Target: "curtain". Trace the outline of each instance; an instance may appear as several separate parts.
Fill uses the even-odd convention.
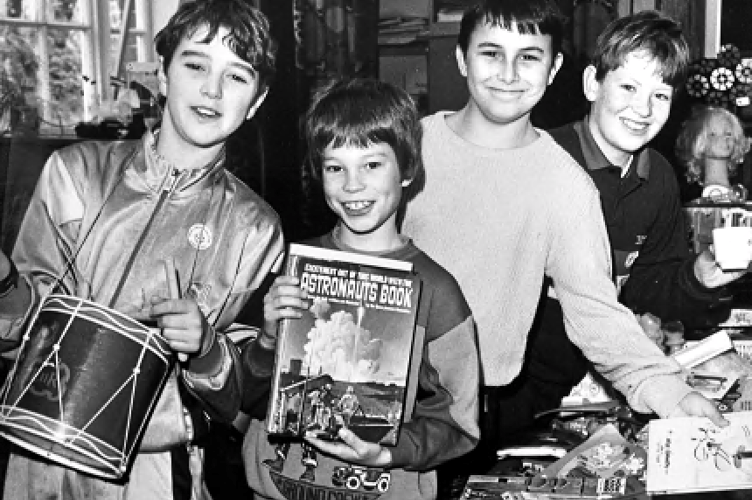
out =
[[[378,69],[378,0],[293,0],[293,17],[295,25],[296,65],[310,81],[313,87],[332,78],[342,76],[357,76],[376,77]]]

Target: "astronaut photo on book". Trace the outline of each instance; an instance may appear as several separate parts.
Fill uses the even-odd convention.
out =
[[[288,271],[300,276],[312,299],[312,304],[302,318],[284,321],[275,365],[270,412],[267,422],[269,433],[287,436],[299,436],[312,432],[322,439],[336,439],[339,428],[347,427],[363,439],[388,445],[396,443],[402,419],[414,341],[415,313],[420,280],[408,270],[380,268],[360,263],[324,262],[302,256],[290,261]]]

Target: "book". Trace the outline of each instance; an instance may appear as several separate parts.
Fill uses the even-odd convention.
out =
[[[723,415],[731,424],[723,428],[717,427],[706,417],[680,417],[654,420],[650,422],[648,432],[646,483],[647,492],[652,495],[743,489],[752,488],[752,412],[731,412]]]
[[[634,498],[633,494],[627,493],[627,479],[622,477],[599,478],[565,477],[546,478],[540,477],[505,476],[501,475],[486,474],[482,475],[471,475],[465,485],[460,499],[511,500],[540,500],[629,499]]]
[[[311,305],[301,318],[281,320],[266,429],[271,434],[298,437],[310,432],[322,439],[336,440],[339,429],[344,425],[362,439],[388,446],[396,444],[402,423],[410,417],[414,397],[423,345],[422,329],[416,330],[417,311],[422,283],[409,262],[291,243],[285,265],[285,274],[300,277],[300,286],[307,291]]]
[[[603,426],[582,443],[571,450],[564,456],[544,469],[539,475],[546,478],[563,477],[567,476],[604,479],[618,477],[625,478],[627,490],[621,492],[633,494],[643,490],[638,478],[645,472],[646,454],[643,448],[625,439],[614,425],[610,423]]]

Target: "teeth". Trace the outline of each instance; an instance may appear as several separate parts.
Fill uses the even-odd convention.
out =
[[[353,202],[345,203],[346,208],[350,209],[351,210],[359,210],[365,208],[371,204],[370,202],[363,201],[359,201],[357,202]]]
[[[203,115],[210,116],[218,116],[219,114],[220,113],[208,108],[198,107],[196,108],[195,108],[198,113]]]
[[[647,124],[635,122],[631,120],[625,119],[624,118],[623,122],[627,127],[633,130],[637,131],[641,131],[647,128]]]

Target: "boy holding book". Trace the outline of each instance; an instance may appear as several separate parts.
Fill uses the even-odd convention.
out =
[[[312,177],[321,181],[327,204],[339,219],[333,231],[305,243],[312,245],[412,262],[423,284],[416,327],[426,331],[414,413],[403,423],[397,444],[393,448],[361,440],[343,426],[339,431],[340,443],[306,437],[304,443],[291,443],[278,447],[270,443],[263,422],[253,420],[244,442],[244,455],[247,478],[251,487],[263,498],[285,499],[289,493],[308,498],[356,494],[333,479],[342,466],[366,468],[368,474],[387,474],[389,487],[378,498],[435,498],[437,486],[434,469],[443,462],[470,451],[478,441],[477,394],[479,371],[473,317],[454,278],[398,231],[396,220],[412,186],[420,183],[423,176],[420,148],[421,135],[418,111],[407,93],[391,85],[373,80],[359,79],[333,82],[318,92],[303,121]],[[301,310],[311,306],[296,277],[279,276],[264,299],[265,324],[261,336],[242,353],[248,377],[261,380],[271,374],[279,320],[299,318]],[[360,494],[368,495],[362,484]]]
[[[50,290],[92,300],[141,321],[155,322],[169,346],[185,359],[171,373],[155,409],[126,480],[109,481],[63,467],[14,447],[3,486],[5,499],[203,499],[202,480],[203,452],[195,445],[205,412],[220,421],[232,421],[239,409],[242,392],[238,352],[223,333],[278,260],[283,250],[280,220],[270,207],[226,169],[225,141],[245,120],[251,118],[263,101],[274,73],[275,48],[265,16],[244,0],[184,2],[155,39],[161,65],[159,73],[160,91],[167,98],[161,124],[138,141],[82,142],[54,153],[45,166],[26,214],[11,259],[0,253],[0,337],[16,343],[37,305]],[[181,298],[175,298],[163,265],[165,259],[174,259]],[[188,414],[190,400],[199,411]]]
[[[611,270],[611,254],[598,192],[586,172],[547,133],[532,126],[529,113],[539,101],[561,65],[562,18],[554,0],[484,0],[466,10],[461,23],[456,54],[460,71],[466,78],[470,95],[467,105],[457,112],[443,111],[423,119],[423,154],[428,180],[425,190],[408,207],[404,228],[457,278],[477,319],[485,397],[492,410],[497,391],[514,381],[523,365],[528,337],[546,278],[551,280],[563,310],[563,319],[568,337],[638,412],[656,412],[659,416],[706,415],[721,425],[725,422],[713,403],[690,389],[681,378],[679,366],[655,346],[643,333],[633,314],[618,302]],[[483,440],[491,452],[502,437],[498,412],[513,413],[517,409],[507,406],[483,414]]]

